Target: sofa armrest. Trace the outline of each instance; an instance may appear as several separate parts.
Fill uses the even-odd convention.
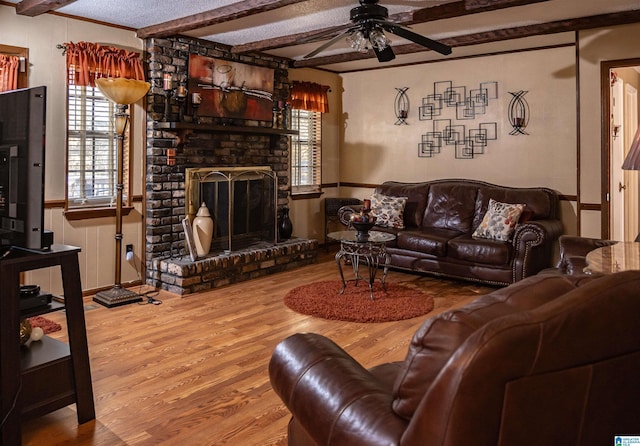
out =
[[[551,265],[552,249],[553,243],[562,233],[562,224],[560,220],[533,220],[517,226],[514,233],[513,242],[514,256],[512,266],[513,278],[513,283],[535,274]]]
[[[349,205],[343,206],[338,210],[338,217],[341,223],[348,227],[350,226],[351,219],[351,215],[360,213],[363,208],[363,205]]]
[[[391,407],[392,395],[388,388],[337,345],[327,338],[317,334],[306,333],[294,335],[284,340],[276,347],[269,364],[269,371],[272,387],[290,411],[297,422],[317,444],[330,445],[347,445],[398,444],[407,424],[404,420],[394,414]]]
[[[555,241],[562,233],[562,222],[559,220],[533,220],[522,224],[517,225],[514,234],[514,243],[518,238],[521,242],[525,240],[534,244],[534,245],[538,245],[547,241]]]
[[[557,266],[563,273],[570,274],[582,274],[587,265],[586,260],[586,255],[590,252],[598,248],[615,244],[617,241],[576,236],[563,235],[559,237],[560,259]]]

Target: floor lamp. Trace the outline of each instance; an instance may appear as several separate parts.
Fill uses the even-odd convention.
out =
[[[115,277],[113,287],[109,290],[98,292],[93,300],[107,307],[122,305],[141,301],[142,297],[135,293],[126,289],[121,286],[122,248],[122,222],[124,167],[123,157],[124,153],[124,137],[129,118],[127,111],[128,105],[138,101],[146,94],[150,87],[149,83],[143,81],[123,78],[100,78],[96,80],[96,85],[103,95],[116,104],[116,110],[114,114],[117,144],[117,169],[116,202],[115,257]]]
[[[622,169],[627,170],[640,170],[640,126],[636,133],[634,138],[630,149],[623,163]],[[635,239],[636,242],[640,242],[640,232]]]

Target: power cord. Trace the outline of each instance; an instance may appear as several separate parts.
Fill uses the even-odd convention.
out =
[[[6,247],[6,251],[5,251],[0,255],[0,259],[3,259],[9,256],[12,252],[12,247]],[[3,249],[5,249],[4,245],[2,248]]]
[[[163,303],[162,300],[157,299],[154,297],[159,295],[159,291],[153,290],[147,291],[143,293],[142,288],[143,284],[142,281],[140,268],[138,268],[133,251],[126,252],[126,260],[133,265],[136,271],[139,283],[140,283],[139,288],[137,295],[143,298],[142,302],[138,302],[139,305],[147,305],[151,304],[155,305],[159,305]]]
[[[9,417],[13,412],[15,409],[17,402],[19,396],[22,390],[22,379],[20,379],[19,386],[14,397],[12,401],[12,404],[0,423],[0,429],[4,426],[6,422]]]
[[[138,293],[140,296],[146,299],[146,302],[143,298],[143,302],[138,302],[139,305],[149,305],[147,304],[159,305],[163,303],[162,300],[157,299],[153,296],[157,296],[160,292],[156,290],[151,290],[153,291],[148,291],[143,294]]]

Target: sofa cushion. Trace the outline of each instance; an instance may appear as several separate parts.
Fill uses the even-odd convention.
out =
[[[448,241],[447,254],[450,257],[465,261],[481,264],[503,266],[509,264],[511,259],[512,247],[512,243],[488,239],[477,239],[465,234]]]
[[[450,240],[460,235],[459,231],[454,231],[443,229],[431,229],[427,231],[419,230],[406,230],[402,231],[397,234],[396,246],[401,249],[442,257],[447,256],[447,245]]]
[[[396,414],[406,419],[410,419],[421,401],[426,391],[460,345],[475,331],[493,319],[517,312],[536,308],[593,279],[587,276],[566,276],[536,275],[528,278],[479,298],[464,307],[447,311],[424,322],[412,338],[407,355],[397,378],[394,389],[393,409]],[[535,292],[531,292],[530,287],[535,287]]]
[[[422,227],[446,229],[462,232],[471,232],[471,227],[475,211],[477,188],[478,187],[457,183],[448,183],[434,184],[430,187],[429,192],[427,205],[422,223]]]
[[[519,189],[517,188],[511,189],[503,188],[481,187],[478,190],[475,207],[476,207],[472,227],[475,230],[481,222],[489,206],[489,199],[505,203],[522,203],[526,204],[527,216],[528,220],[535,220],[553,218],[557,218],[555,206],[552,202],[548,191],[544,189],[528,188]]]
[[[376,188],[375,192],[386,195],[404,197],[408,197],[404,212],[404,221],[406,227],[419,227],[422,223],[427,201],[429,186],[429,182],[417,183],[405,183],[389,181],[384,183]]]
[[[483,219],[473,233],[473,238],[481,238],[505,241],[510,240],[516,226],[525,207],[525,204],[513,204],[500,202],[490,199],[488,208]]]
[[[384,195],[385,194],[374,193],[371,197],[371,210],[376,219],[376,225],[385,227],[389,227],[401,229],[404,228],[404,220],[403,218],[407,197],[400,197]]]

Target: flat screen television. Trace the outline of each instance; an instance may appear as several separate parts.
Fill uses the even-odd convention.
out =
[[[45,149],[46,99],[46,87],[41,86],[0,93],[0,241],[3,247],[9,246],[40,250],[49,248],[48,237],[44,237],[44,183]]]

